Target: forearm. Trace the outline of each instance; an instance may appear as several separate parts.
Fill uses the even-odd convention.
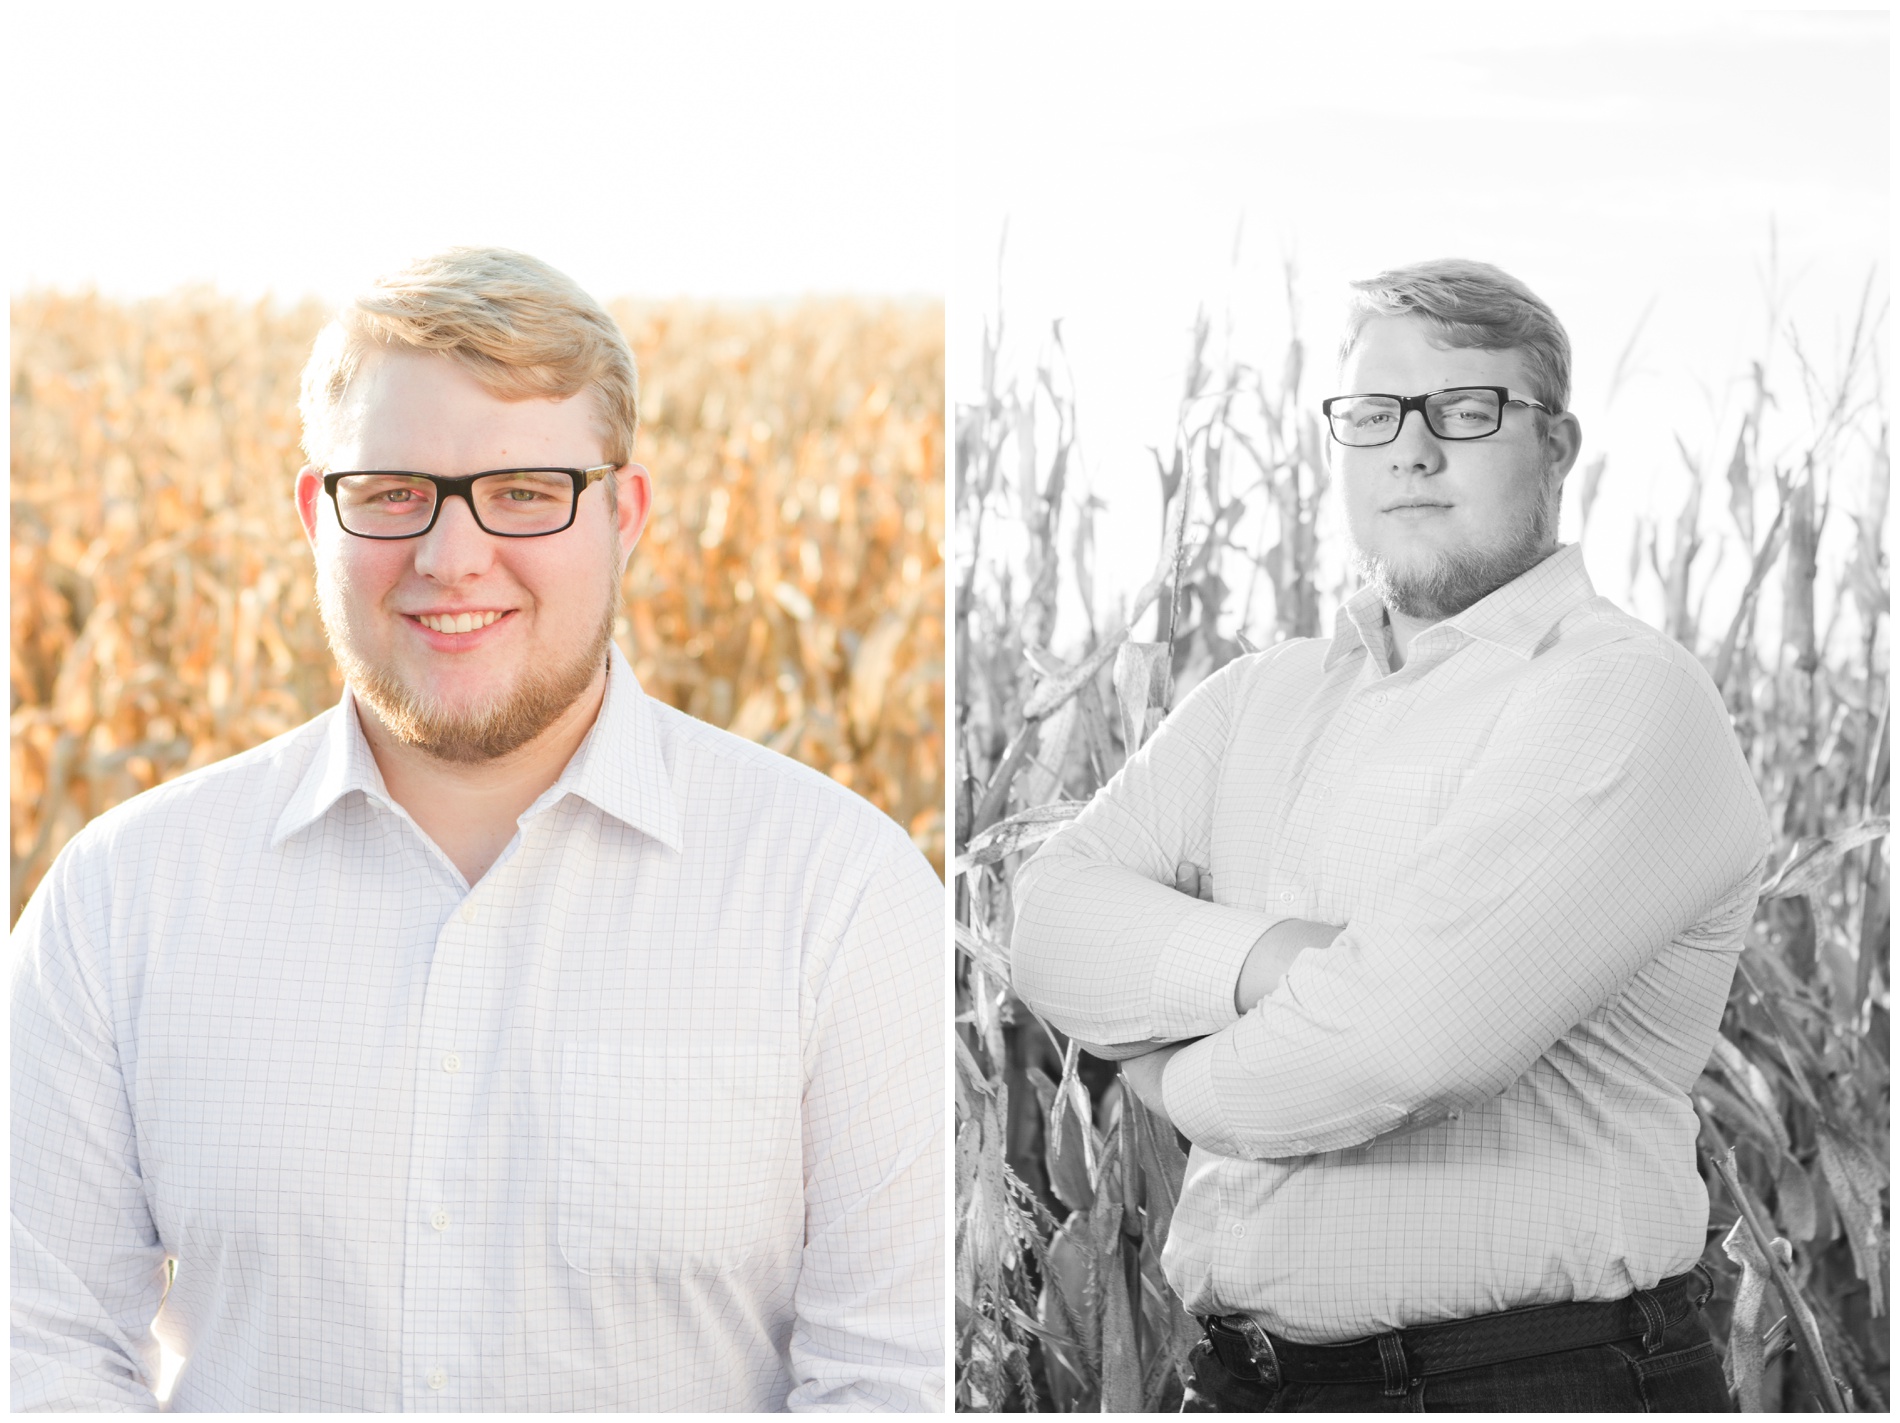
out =
[[[1017,876],[1017,919],[1012,940],[1012,980],[1018,996],[1062,1030],[1091,1044],[1126,1046],[1178,1041],[1215,1031],[1235,1020],[1235,988],[1253,947],[1277,921],[1257,912],[1195,899],[1137,870],[1092,858],[1081,849],[1053,843]]]
[[[1300,954],[1308,949],[1329,946],[1346,926],[1303,919],[1285,919],[1276,923],[1257,939],[1244,961],[1235,983],[1234,1000],[1236,1012],[1244,1017],[1261,1001],[1276,991]]]
[[[1307,948],[1329,945],[1343,926],[1290,918],[1276,923],[1256,940],[1244,961],[1236,981],[1233,997],[1236,1012],[1243,1016],[1263,998],[1275,991],[1293,961]],[[1084,1051],[1103,1061],[1125,1062],[1170,1046],[1198,1040],[1193,1038],[1181,1039],[1153,1038],[1118,1044],[1107,1044],[1077,1039]]]

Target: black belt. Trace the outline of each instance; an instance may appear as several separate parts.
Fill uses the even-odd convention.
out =
[[[1701,1307],[1713,1292],[1713,1281],[1701,1266],[1620,1300],[1536,1306],[1418,1327],[1338,1345],[1300,1344],[1269,1333],[1247,1314],[1206,1317],[1201,1322],[1220,1365],[1236,1378],[1269,1386],[1385,1382],[1388,1392],[1404,1393],[1407,1380],[1638,1338],[1650,1353],[1660,1347],[1664,1332]]]

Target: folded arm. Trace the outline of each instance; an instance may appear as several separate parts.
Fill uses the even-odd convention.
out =
[[[1303,955],[1278,989],[1232,1026],[1173,1054],[1164,1067],[1169,1116],[1193,1140],[1224,1155],[1255,1158],[1304,1155],[1345,1148],[1446,1116],[1504,1091],[1566,1032],[1614,998],[1652,956],[1726,902],[1748,906],[1768,841],[1761,803],[1712,688],[1661,651],[1581,658],[1505,715],[1483,760],[1469,771],[1445,818],[1396,866],[1387,891],[1328,947]]]
[[[1249,663],[1230,664],[1193,691],[1112,781],[1017,874],[1014,890],[1017,912],[1011,943],[1013,987],[1023,999],[1063,1031],[1120,1056],[1216,1031],[1236,1021],[1235,990],[1256,946],[1282,919],[1178,892],[1176,878],[1182,865],[1208,866],[1215,797],[1237,689]]]

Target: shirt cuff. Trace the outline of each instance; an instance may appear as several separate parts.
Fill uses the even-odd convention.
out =
[[[1233,1001],[1237,980],[1253,944],[1283,918],[1271,918],[1254,911],[1202,901],[1186,901],[1184,896],[1184,912],[1163,946],[1152,973],[1150,1000],[1155,1037],[1172,1039],[1200,1036],[1217,1031],[1239,1020]]]
[[[1162,1095],[1165,1114],[1177,1129],[1196,1144],[1223,1154],[1232,1154],[1222,1148],[1226,1145],[1225,1120],[1216,1095],[1213,1066],[1215,1052],[1226,1046],[1222,1038],[1207,1038],[1191,1044],[1174,1054],[1165,1067],[1162,1080]]]

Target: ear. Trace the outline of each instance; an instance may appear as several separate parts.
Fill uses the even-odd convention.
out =
[[[630,462],[614,471],[618,544],[622,561],[622,572],[644,530],[651,510],[652,491],[650,473],[642,466]]]
[[[315,466],[305,465],[297,475],[294,488],[294,497],[298,515],[308,541],[314,549],[316,545],[317,528],[320,515],[319,502],[322,495],[322,474]]]
[[[1546,454],[1555,482],[1559,485],[1574,465],[1581,451],[1581,425],[1574,413],[1566,412],[1549,418],[1549,426],[1545,439]]]

